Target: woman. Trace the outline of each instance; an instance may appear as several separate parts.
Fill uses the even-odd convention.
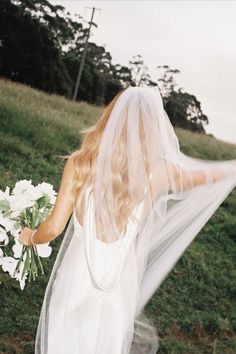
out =
[[[102,116],[95,125],[83,131],[85,135],[81,148],[67,157],[56,202],[51,214],[35,231],[25,228],[20,235],[20,242],[27,244],[48,242],[59,236],[69,222],[48,283],[42,307],[37,331],[35,349],[35,354],[99,354],[156,353],[159,346],[159,339],[154,327],[144,315],[143,310],[145,305],[173,267],[194,238],[221,203],[236,185],[236,160],[218,162],[198,160],[183,154],[180,150],[178,140],[163,106],[161,95],[157,89],[150,88],[128,87],[117,94],[106,108]]]

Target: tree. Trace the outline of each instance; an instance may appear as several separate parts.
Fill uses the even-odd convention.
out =
[[[51,93],[58,93],[71,98],[84,46],[87,30],[82,23],[82,18],[79,14],[74,18],[61,6],[53,5],[47,0],[2,0],[0,6],[0,75],[24,83]],[[78,98],[93,103],[101,104],[107,102],[112,92],[116,94],[123,86],[126,79],[130,79],[131,75],[128,68],[120,66],[119,68],[113,64],[111,54],[102,46],[89,42],[87,55],[81,80],[81,87]]]
[[[0,75],[7,77],[15,81],[19,81],[32,86],[39,88],[48,92],[53,92],[69,96],[72,83],[63,62],[60,49],[58,43],[55,39],[50,28],[46,24],[42,17],[39,19],[32,15],[30,11],[36,11],[36,3],[41,4],[48,3],[45,1],[34,1],[30,0],[24,1],[15,1],[5,0],[0,2],[0,38],[1,42],[0,53]]]
[[[166,65],[164,66],[158,66],[157,68],[162,70],[162,76],[158,80],[158,86],[162,96],[163,100],[164,107],[173,125],[176,126],[195,131],[205,133],[204,126],[209,123],[207,116],[202,112],[201,104],[194,95],[184,92],[182,88],[179,88],[176,82],[175,76],[181,72],[177,69],[171,69]]]
[[[175,75],[180,73],[181,72],[177,69],[170,69],[169,66],[165,65],[161,66],[160,65],[156,67],[161,71],[161,76],[158,80],[158,86],[162,96],[164,98],[168,97],[171,93],[177,89],[177,84],[175,79]]]
[[[129,67],[132,75],[133,81],[133,86],[157,86],[157,84],[153,81],[151,79],[150,75],[148,71],[148,67],[145,64],[143,59],[141,55],[135,55],[137,56],[133,56],[131,60],[129,62]]]

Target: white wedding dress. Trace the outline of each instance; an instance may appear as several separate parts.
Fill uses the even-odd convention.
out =
[[[105,292],[94,287],[92,283],[87,265],[84,249],[84,235],[82,225],[79,223],[74,209],[72,217],[74,224],[74,234],[63,259],[55,280],[53,286],[49,309],[48,346],[47,354],[121,354],[123,340],[129,333],[129,328],[133,326],[136,303],[135,301],[137,289],[137,265],[135,251],[135,241],[131,247],[120,280],[118,287],[113,291],[109,292]],[[124,238],[109,244],[96,239],[97,257],[95,261],[97,274],[102,277],[105,271],[104,267],[104,263],[101,258],[105,254],[106,266],[108,269],[116,252],[119,242],[124,242]]]
[[[180,150],[178,139],[164,109],[160,93],[150,88],[141,88],[131,87],[122,93],[110,115],[104,130],[90,180],[85,183],[80,191],[78,199],[83,200],[88,185],[93,185],[93,198],[84,198],[85,202],[89,202],[81,225],[78,221],[75,208],[68,225],[53,267],[45,293],[36,335],[35,354],[156,354],[159,345],[159,341],[155,325],[144,315],[144,307],[161,285],[190,244],[227,196],[236,187],[236,161],[207,161],[193,158],[183,154]],[[130,196],[137,208],[134,212],[135,219],[130,219],[124,235],[117,235],[116,221],[117,209],[121,195]],[[107,243],[96,238],[97,235],[94,214],[106,233]],[[206,183],[194,186],[191,178],[201,171]],[[153,184],[151,180],[155,180],[157,192],[153,194]],[[222,178],[215,181],[216,170]],[[118,199],[113,190],[119,191]],[[144,197],[144,204],[138,202]],[[85,158],[82,150],[81,161]],[[128,208],[124,207],[125,217]],[[78,200],[78,206],[83,204]],[[176,170],[178,177],[176,181]]]

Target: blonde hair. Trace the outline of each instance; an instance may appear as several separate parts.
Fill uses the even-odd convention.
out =
[[[95,125],[89,127],[81,131],[80,132],[84,135],[80,149],[75,151],[71,155],[59,156],[63,158],[69,158],[73,155],[75,166],[75,174],[76,176],[74,184],[74,205],[85,183],[91,185],[92,189],[94,180],[95,170],[94,166],[98,154],[100,141],[101,141],[102,135],[108,120],[118,98],[127,88],[125,88],[118,93],[105,108],[102,115]],[[126,230],[127,224],[127,220],[130,215],[133,208],[136,203],[130,199],[129,190],[126,188],[128,176],[127,165],[126,142],[125,134],[126,128],[125,124],[116,149],[114,151],[114,158],[112,162],[113,176],[112,180],[116,210],[117,219],[116,220],[117,226],[120,231]],[[146,160],[146,149],[144,152],[144,160]],[[139,190],[140,188],[140,182],[139,183]]]

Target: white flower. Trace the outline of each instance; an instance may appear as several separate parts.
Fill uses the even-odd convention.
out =
[[[11,236],[16,237],[19,235],[22,229],[23,228],[19,229],[21,228],[17,229],[15,227],[15,223],[11,226],[13,227],[9,230],[11,234]]]
[[[53,190],[53,186],[51,184],[44,182],[43,182],[39,184],[35,187],[41,194],[41,195],[43,194],[47,194],[49,197],[51,203],[54,204],[56,194],[58,194]]]
[[[37,244],[36,246],[38,253],[39,256],[44,258],[49,257],[52,251],[52,247],[50,245],[49,247],[49,242],[41,244]]]
[[[9,236],[7,235],[4,242],[4,245],[7,245],[9,242]]]
[[[10,232],[12,234],[10,235],[14,237],[18,236],[21,230],[20,229],[16,229],[15,224],[16,226],[16,221],[14,220],[12,220],[7,217],[3,217],[1,213],[0,214],[0,242],[3,241],[3,237],[5,240],[6,241],[8,237],[6,233],[6,232]],[[2,228],[4,227],[5,229]]]
[[[16,242],[13,246],[12,248],[14,255],[15,258],[20,258],[20,257],[22,253],[23,244],[21,244],[18,240],[18,236],[15,240]]]
[[[0,266],[2,264],[3,256],[4,256],[3,253],[2,249],[0,247]]]
[[[8,238],[6,237],[8,237],[6,232],[4,228],[0,227],[0,242],[2,242]]]
[[[3,271],[8,272],[11,276],[12,278],[17,264],[18,260],[14,259],[16,258],[6,256],[2,258],[2,267]]]
[[[7,185],[6,188],[4,192],[1,190],[0,191],[0,200],[3,199],[7,199],[8,195],[9,197],[10,191],[10,189]]]
[[[1,263],[3,271],[8,272],[12,278],[15,271],[16,266],[18,262],[19,261],[12,257],[4,257],[1,259]],[[14,278],[20,282],[21,291],[22,290],[23,290],[25,285],[25,281],[27,277],[25,273],[22,280],[21,278],[22,276],[23,267],[24,265],[24,261],[22,261],[20,265],[20,267],[19,271],[16,272]]]
[[[14,227],[15,221],[11,220],[7,217],[5,217],[1,214],[3,213],[0,213],[0,225],[5,228],[6,232],[11,230]]]
[[[27,278],[27,276],[25,273],[22,279],[22,274],[24,265],[24,261],[23,260],[20,264],[20,266],[19,271],[16,272],[14,278],[19,281],[21,290],[23,290],[25,286],[25,282]]]
[[[22,210],[27,207],[31,207],[35,204],[35,200],[39,198],[41,194],[33,184],[32,186],[31,180],[21,180],[17,182],[16,183],[14,189],[12,190],[12,194],[8,198],[11,208],[11,209],[14,213],[14,216],[16,216],[16,213]]]
[[[10,209],[12,212],[11,216],[14,217],[16,217],[20,215],[23,209],[33,206],[35,203],[34,199],[33,201],[30,194],[26,193],[20,196],[18,195],[10,195],[8,199],[8,200],[10,204]]]
[[[27,278],[27,276],[25,273],[22,280],[21,278],[22,276],[22,269],[20,269],[20,272],[16,272],[15,277],[15,279],[19,281],[21,290],[23,290],[25,286],[25,282]],[[20,267],[23,268],[24,263],[22,261]]]
[[[56,198],[56,194],[55,196],[49,196],[50,198],[50,203],[54,205],[57,197]]]
[[[28,191],[34,189],[34,187],[31,180],[27,180],[25,179],[23,180],[17,181],[14,188],[13,187],[12,194],[15,195],[19,195],[23,194]]]

